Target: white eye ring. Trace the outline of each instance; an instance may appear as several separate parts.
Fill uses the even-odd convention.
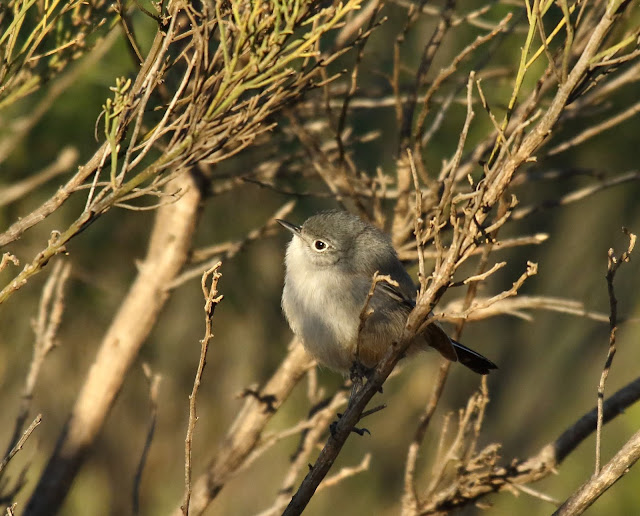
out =
[[[328,246],[327,245],[324,241],[320,240],[315,240],[313,244],[314,249],[319,252],[322,252],[326,250]]]

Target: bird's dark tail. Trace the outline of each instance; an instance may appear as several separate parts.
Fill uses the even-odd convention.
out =
[[[478,353],[454,340],[451,340],[457,354],[460,363],[478,374],[485,375],[489,373],[493,369],[497,369],[496,365],[488,359]]]

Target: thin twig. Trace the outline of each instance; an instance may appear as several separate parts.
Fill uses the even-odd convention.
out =
[[[10,186],[0,189],[0,207],[13,202],[27,195],[41,185],[53,178],[66,172],[74,166],[78,159],[79,154],[76,148],[70,147],[65,147],[59,153],[55,161],[36,174],[21,181],[14,183]]]
[[[584,199],[594,194],[615,186],[629,182],[640,180],[640,171],[636,170],[632,170],[601,181],[595,184],[584,187],[564,195],[556,199],[548,200],[536,205],[523,207],[514,211],[512,220],[519,220],[543,210],[564,206]]]
[[[544,233],[539,233],[534,235],[518,237],[500,240],[491,244],[495,251],[528,245],[538,245],[548,240],[550,234]],[[401,261],[410,261],[415,260],[419,257],[417,251],[409,247],[398,250],[398,256]],[[423,249],[423,255],[425,259],[432,259],[436,257],[437,251],[433,249]],[[472,255],[482,254],[485,245],[476,247],[473,251]]]
[[[253,389],[244,396],[245,402],[230,427],[225,438],[225,445],[221,447],[216,457],[212,460],[207,469],[194,483],[191,510],[195,514],[201,514],[209,504],[219,493],[231,477],[243,464],[252,451],[261,441],[261,436],[264,428],[294,388],[310,369],[315,366],[315,361],[310,358],[298,340],[294,339],[289,346],[289,352],[283,359],[278,368],[264,385],[258,389]],[[175,516],[183,515],[179,506],[171,513]]]
[[[501,315],[512,315],[531,322],[534,318],[524,311],[529,310],[544,310],[573,315],[600,322],[608,322],[610,317],[606,313],[586,310],[582,302],[570,299],[548,296],[535,296],[519,295],[515,297],[511,297],[497,302],[487,307],[475,310],[466,316],[464,320],[469,321],[476,321]],[[457,317],[450,314],[458,314],[463,311],[461,301],[455,300],[444,306],[442,320],[461,321]],[[481,297],[475,297],[483,305],[487,298]],[[631,322],[638,321],[638,319],[626,319],[625,322]]]
[[[364,471],[368,470],[371,460],[371,454],[367,453],[358,465],[350,467],[344,467],[334,475],[328,477],[322,482],[318,488],[318,491],[334,486],[343,480]]]
[[[269,516],[281,512],[286,506],[294,487],[300,472],[307,466],[309,457],[325,433],[331,420],[335,417],[335,410],[344,403],[346,397],[344,392],[338,391],[331,401],[319,411],[315,412],[311,418],[303,423],[311,423],[311,425],[296,425],[299,429],[304,431],[300,445],[298,449],[292,458],[291,463],[279,489],[279,493],[271,507],[262,512],[257,516]]]
[[[6,268],[10,262],[15,266],[19,266],[20,262],[16,256],[8,252],[4,252],[0,261],[0,272]]]
[[[352,388],[352,393],[349,400],[349,404],[360,389],[362,381],[362,374],[360,358],[360,353],[363,329],[369,317],[373,314],[374,310],[369,307],[372,298],[379,283],[383,282],[398,288],[398,283],[388,275],[381,275],[377,270],[373,276],[371,286],[364,303],[359,316],[359,323],[357,333],[357,337],[355,353],[351,374],[351,379],[353,383]]]
[[[205,333],[204,337],[201,341],[201,349],[199,363],[195,377],[192,391],[189,397],[189,417],[185,442],[185,488],[183,502],[181,507],[184,516],[188,516],[192,489],[191,480],[192,472],[191,459],[193,434],[197,420],[196,403],[197,394],[201,383],[203,371],[206,364],[206,359],[209,343],[213,337],[212,330],[212,320],[216,306],[219,304],[223,297],[222,295],[218,295],[217,285],[221,275],[219,269],[222,264],[219,261],[217,264],[202,275],[201,285],[205,301],[204,309],[205,313]],[[211,286],[206,286],[209,279],[211,282]]]
[[[605,131],[617,126],[627,119],[631,118],[640,112],[640,101],[630,106],[627,106],[619,113],[597,124],[590,126],[569,139],[556,145],[548,151],[547,155],[550,156],[556,155],[584,142]]]
[[[32,358],[21,395],[21,400],[8,449],[12,448],[18,440],[30,412],[34,391],[44,362],[49,353],[55,348],[57,333],[62,320],[64,309],[64,289],[70,274],[71,267],[68,262],[58,261],[54,266],[52,271],[43,288],[37,317],[31,322],[34,332],[34,341]]]
[[[481,310],[489,307],[505,299],[516,295],[520,288],[528,278],[537,274],[537,264],[531,262],[527,262],[527,268],[513,284],[511,288],[500,293],[495,296],[473,303],[466,309],[459,313],[448,313],[446,317],[454,319],[465,319],[472,313],[477,310]],[[442,318],[439,314],[436,318]]]
[[[407,156],[410,167],[415,192],[414,219],[414,230],[416,247],[418,255],[418,259],[419,269],[418,276],[421,288],[425,288],[426,276],[427,278],[424,259],[424,251],[423,232],[424,228],[422,192],[418,178],[415,162],[410,148],[407,148]]]
[[[533,497],[555,505],[555,506],[559,506],[561,502],[559,500],[539,491],[532,488],[526,485],[518,484],[513,483],[512,486],[516,489]]]
[[[226,261],[234,257],[245,248],[250,243],[265,237],[270,236],[276,233],[276,227],[280,227],[275,220],[285,218],[294,209],[296,201],[289,201],[282,206],[259,227],[255,228],[248,232],[244,238],[235,241],[231,241],[201,249],[197,249],[192,252],[191,258],[191,262],[197,264],[181,273],[169,286],[172,289],[177,287],[194,278],[203,274],[203,270],[206,270],[214,266],[219,261]]]
[[[524,460],[512,459],[507,466],[488,465],[479,469],[461,469],[462,477],[458,476],[453,483],[424,501],[420,508],[421,514],[439,514],[444,510],[450,510],[479,501],[485,495],[505,489],[514,490],[513,484],[530,484],[557,472],[557,467],[596,429],[597,417],[597,408],[593,408],[564,431],[558,438],[542,447],[536,454]],[[609,422],[622,413],[630,406],[640,400],[640,378],[637,378],[611,396],[604,404],[604,421]],[[493,445],[488,445],[487,452],[494,453]]]
[[[601,437],[603,421],[603,410],[605,386],[616,351],[616,335],[618,322],[617,317],[617,300],[615,295],[613,282],[617,271],[620,265],[630,260],[630,255],[635,245],[636,239],[636,235],[623,228],[623,232],[629,237],[629,244],[627,250],[618,257],[615,256],[613,248],[608,249],[607,273],[606,277],[610,309],[610,323],[609,346],[606,359],[603,368],[598,386],[597,397],[598,416],[596,434],[595,469],[594,477],[597,477],[600,473],[601,445]]]
[[[402,514],[407,515],[416,514],[418,507],[418,497],[417,488],[415,482],[415,476],[416,464],[420,447],[424,439],[425,434],[442,394],[446,381],[451,363],[449,360],[443,360],[439,368],[438,375],[435,379],[430,397],[421,415],[412,440],[408,449],[405,468],[404,483],[404,493],[402,501]]]
[[[147,363],[143,363],[142,368],[149,387],[150,415],[149,425],[142,453],[134,477],[132,493],[132,511],[134,515],[139,514],[139,493],[142,476],[147,460],[151,445],[154,436],[157,419],[158,405],[158,395],[161,378],[161,374],[153,374],[150,367]]]
[[[29,426],[24,432],[20,438],[15,444],[8,452],[0,463],[0,475],[2,472],[11,460],[23,447],[26,442],[37,426],[41,423],[42,419],[42,415],[38,414]]]

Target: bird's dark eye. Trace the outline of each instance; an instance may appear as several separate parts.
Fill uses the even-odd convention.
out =
[[[327,246],[327,245],[324,241],[320,240],[316,240],[314,243],[314,246],[316,250],[321,251],[325,250]]]

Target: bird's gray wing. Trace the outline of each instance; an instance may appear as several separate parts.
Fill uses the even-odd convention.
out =
[[[415,301],[411,298],[406,295],[400,288],[383,281],[377,284],[376,289],[385,294],[386,296],[403,305],[410,311],[415,307]]]
[[[458,360],[458,356],[451,340],[442,328],[436,323],[432,323],[424,330],[423,335],[427,344],[435,349],[449,360],[454,362]],[[376,290],[380,289],[380,293],[392,299],[401,305],[407,314],[415,307],[415,301],[407,296],[400,288],[385,282],[381,282],[376,286]]]
[[[490,370],[498,368],[494,363],[482,355],[448,337],[444,330],[436,323],[431,323],[423,332],[425,342],[439,352],[446,358],[452,361],[458,361],[473,371],[483,375],[488,374]],[[399,283],[397,287],[384,282],[378,283],[376,289],[380,294],[397,302],[406,315],[415,307],[415,287],[410,277],[404,269],[400,270],[394,264],[389,268],[392,270],[387,269],[384,273],[389,275]],[[374,310],[376,297],[374,294]]]

